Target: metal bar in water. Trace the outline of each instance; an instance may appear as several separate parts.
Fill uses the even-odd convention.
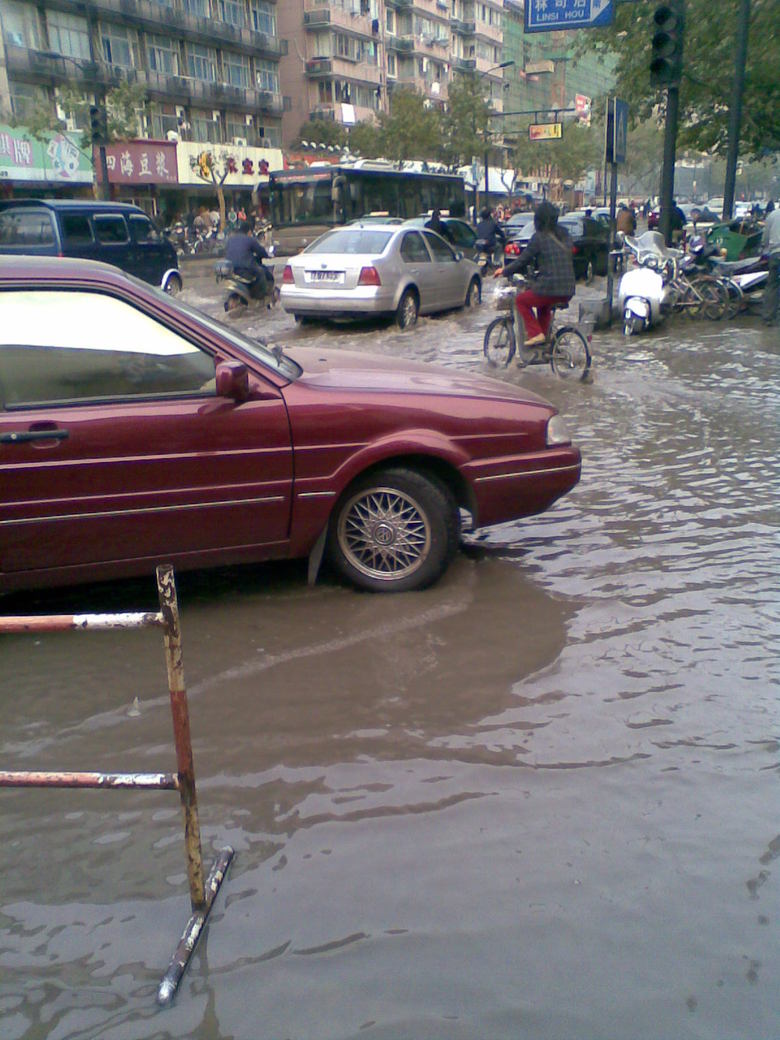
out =
[[[166,624],[162,613],[152,612],[124,612],[119,613],[63,615],[19,616],[0,618],[0,633],[49,632],[79,630],[103,630],[132,629],[156,626],[161,627]]]
[[[121,773],[33,771],[0,771],[0,787],[35,787],[58,788],[177,790],[179,786],[178,778],[172,773]]]

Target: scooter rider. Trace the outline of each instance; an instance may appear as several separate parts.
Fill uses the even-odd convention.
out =
[[[525,346],[534,346],[544,341],[552,320],[553,306],[566,305],[575,294],[575,279],[571,238],[566,230],[558,225],[558,208],[546,201],[539,205],[534,215],[535,232],[527,246],[516,260],[495,272],[494,277],[504,275],[509,277],[535,264],[536,273],[529,282],[529,288],[519,293],[516,302],[525,326]]]
[[[480,213],[480,221],[477,226],[476,230],[477,242],[485,242],[484,250],[492,256],[499,241],[503,246],[507,240],[503,230],[493,217],[488,207],[483,207]]]
[[[230,235],[226,243],[225,256],[232,264],[235,274],[241,277],[259,281],[264,278],[267,283],[267,289],[271,293],[274,283],[273,272],[262,265],[262,260],[269,258],[266,250],[251,234],[251,224],[245,220],[239,224],[237,231]]]

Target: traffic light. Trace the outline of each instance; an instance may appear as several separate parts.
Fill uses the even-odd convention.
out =
[[[107,118],[105,108],[97,105],[92,105],[89,109],[89,117],[91,141],[93,145],[105,145],[108,139],[107,124]]]
[[[654,33],[652,41],[652,58],[650,66],[651,85],[655,87],[676,86],[680,83],[682,68],[684,17],[683,8],[683,0],[667,0],[656,8],[653,16],[654,26]]]

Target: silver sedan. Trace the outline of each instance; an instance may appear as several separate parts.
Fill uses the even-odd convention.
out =
[[[290,261],[284,269],[281,292],[283,308],[298,319],[365,316],[383,314],[394,315],[400,328],[406,329],[415,325],[418,315],[478,304],[481,299],[481,281],[478,266],[464,257],[434,232],[406,225],[355,224],[327,232]]]

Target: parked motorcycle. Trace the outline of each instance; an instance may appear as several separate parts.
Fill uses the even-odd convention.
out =
[[[264,305],[269,309],[277,303],[280,295],[279,290],[267,276],[249,278],[235,273],[231,260],[221,259],[215,263],[215,275],[217,283],[224,282],[227,293],[224,303],[225,312],[235,311],[251,305]]]
[[[654,231],[648,231],[637,238],[619,233],[618,240],[634,258],[637,266],[631,267],[621,277],[618,288],[618,307],[622,316],[624,334],[628,336],[640,333],[659,323],[667,312],[670,302],[670,294],[666,287],[665,274],[670,263],[672,267],[680,255],[680,251],[667,249],[660,234]]]

